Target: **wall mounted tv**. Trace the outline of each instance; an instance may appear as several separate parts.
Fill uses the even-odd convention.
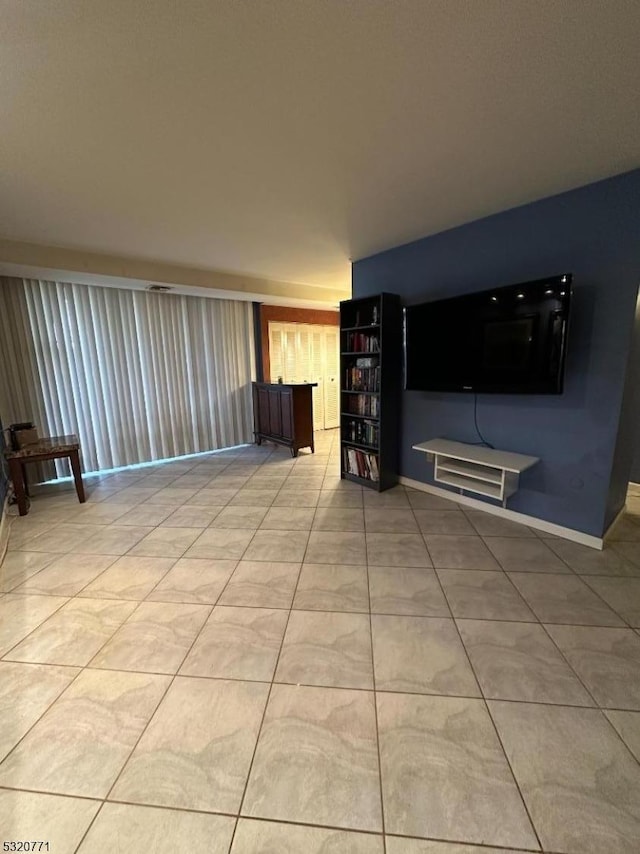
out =
[[[404,308],[405,389],[416,390],[522,394],[562,394],[567,340],[567,328],[571,298],[571,273]]]

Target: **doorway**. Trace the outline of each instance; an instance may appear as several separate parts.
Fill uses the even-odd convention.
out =
[[[300,383],[309,382],[318,384],[313,390],[314,430],[338,428],[339,424],[339,327],[332,326],[269,321],[269,338],[271,382]]]

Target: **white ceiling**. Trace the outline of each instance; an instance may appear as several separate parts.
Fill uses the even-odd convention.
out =
[[[478,217],[636,167],[640,162],[639,62],[640,4],[635,0],[255,0],[0,0],[0,237],[333,287],[349,285],[349,261]]]

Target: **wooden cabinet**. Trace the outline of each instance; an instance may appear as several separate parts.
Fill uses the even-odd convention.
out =
[[[313,418],[313,404],[312,391],[316,384],[277,384],[254,382],[253,387],[254,419],[254,432],[256,443],[261,444],[262,440],[269,440],[286,446],[291,449],[292,456],[297,456],[299,448],[310,447],[314,453]]]

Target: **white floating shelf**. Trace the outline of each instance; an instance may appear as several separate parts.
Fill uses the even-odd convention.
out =
[[[490,482],[499,485],[502,479],[500,473],[495,469],[490,468],[486,466],[480,466],[476,464],[471,464],[461,461],[449,461],[446,457],[440,459],[439,470],[449,472],[467,477]]]
[[[466,491],[501,501],[505,505],[508,498],[517,491],[521,473],[539,462],[540,458],[442,439],[435,439],[412,446],[417,450],[435,458],[434,473],[434,481]]]

